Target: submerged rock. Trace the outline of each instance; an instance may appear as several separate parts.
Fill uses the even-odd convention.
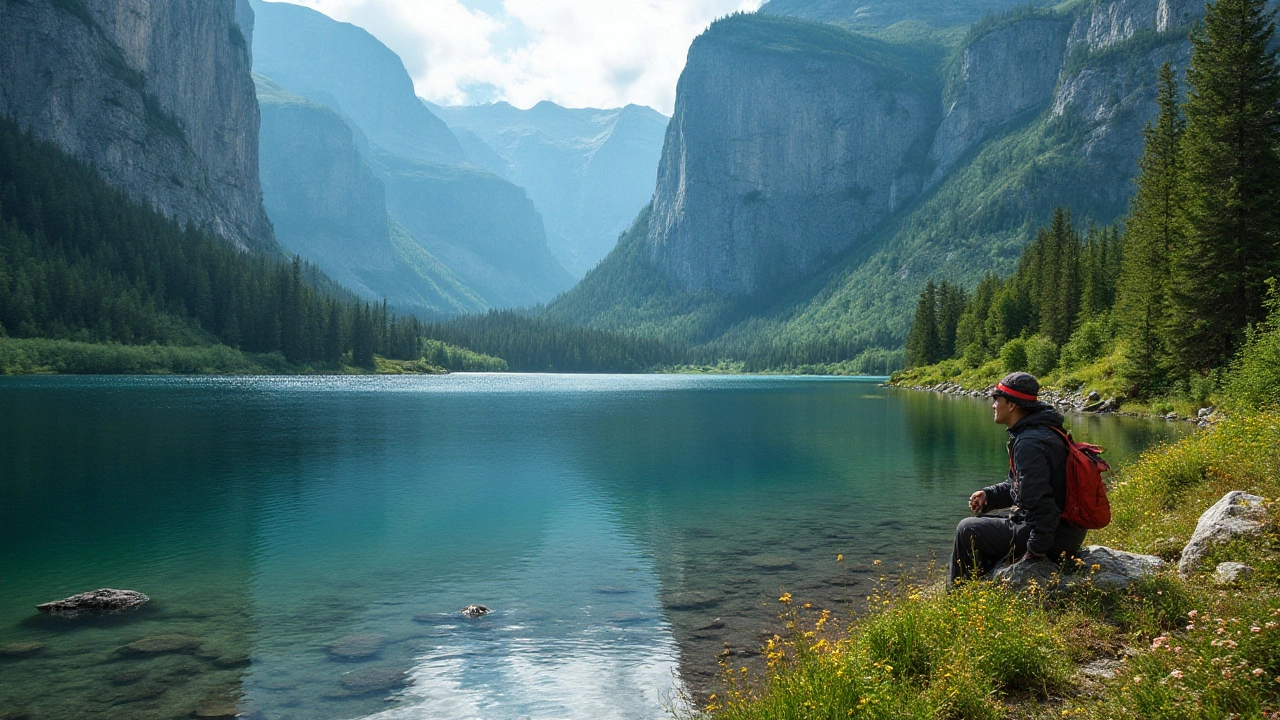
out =
[[[405,685],[407,679],[404,671],[393,667],[374,667],[353,672],[342,678],[341,684],[346,693],[352,695],[360,695],[389,690]]]
[[[664,598],[663,604],[667,608],[673,610],[692,610],[709,608],[721,603],[724,599],[722,594],[700,591],[675,592]]]
[[[180,634],[167,634],[144,638],[118,648],[116,652],[125,655],[149,655],[169,653],[191,653],[199,647],[200,642],[197,638]]]
[[[233,718],[237,716],[237,700],[233,698],[221,697],[214,697],[202,701],[195,711],[194,716],[198,718]]]
[[[760,555],[747,558],[749,564],[757,568],[764,570],[773,570],[794,569],[796,565],[795,559],[790,557],[774,555]]]
[[[1063,565],[1049,561],[1031,561],[999,566],[991,573],[990,578],[1016,588],[1032,585],[1054,592],[1069,592],[1086,587],[1114,590],[1125,589],[1144,576],[1154,573],[1164,563],[1157,557],[1130,553],[1094,545],[1082,548],[1077,553],[1076,559]]]
[[[488,614],[492,611],[484,605],[472,604],[462,609],[461,614],[466,617],[471,618],[478,618]]]
[[[330,656],[337,659],[346,660],[364,660],[371,659],[380,653],[387,640],[386,636],[369,634],[353,634],[341,638],[329,644],[327,649]]]
[[[0,645],[0,657],[7,657],[14,658],[25,657],[33,655],[43,651],[46,647],[43,643],[35,642],[19,642],[4,645]]]
[[[109,681],[114,685],[120,686],[133,684],[143,679],[147,676],[147,672],[140,670],[129,670],[115,673],[109,677]]]
[[[1213,548],[1227,543],[1239,537],[1259,534],[1264,530],[1267,511],[1263,504],[1264,498],[1239,491],[1233,491],[1228,493],[1202,514],[1191,538],[1183,550],[1178,568],[1179,574],[1185,577],[1196,571],[1204,559]]]
[[[63,599],[38,605],[36,610],[55,616],[73,619],[83,615],[104,616],[134,610],[149,601],[149,597],[137,591],[104,588],[71,596]]]

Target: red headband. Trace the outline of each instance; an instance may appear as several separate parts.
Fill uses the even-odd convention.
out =
[[[999,392],[1010,396],[1014,398],[1029,401],[1036,401],[1037,399],[1036,395],[1031,395],[1014,390],[1002,384],[997,384],[995,389]]]

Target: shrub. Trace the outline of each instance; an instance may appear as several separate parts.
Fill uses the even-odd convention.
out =
[[[1066,369],[1073,369],[1095,361],[1106,355],[1109,345],[1114,338],[1114,327],[1109,314],[1081,324],[1061,349],[1060,366]]]
[[[1000,356],[1002,364],[1006,372],[1025,371],[1028,366],[1028,358],[1026,342],[1020,338],[1016,338],[1007,342],[1000,350]]]
[[[1058,346],[1049,338],[1041,335],[1037,335],[1026,342],[1027,370],[1038,377],[1043,377],[1049,374],[1057,367],[1059,354]]]

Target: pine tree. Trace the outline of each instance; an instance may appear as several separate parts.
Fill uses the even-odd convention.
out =
[[[1122,375],[1137,397],[1149,397],[1163,389],[1168,371],[1168,327],[1170,256],[1183,245],[1182,145],[1186,123],[1181,111],[1177,77],[1170,64],[1165,62],[1160,71],[1157,97],[1158,117],[1144,129],[1144,153],[1139,162],[1139,174],[1135,181],[1137,186],[1125,224],[1125,249],[1117,291],[1116,314],[1121,333],[1127,340]]]
[[[937,334],[939,341],[937,361],[954,357],[957,353],[957,331],[960,318],[967,302],[967,295],[961,286],[943,280],[936,288],[936,319],[938,326]],[[964,350],[962,345],[959,349]]]
[[[907,368],[933,364],[937,361],[940,345],[938,334],[938,326],[936,309],[937,293],[935,283],[930,279],[920,294],[912,326],[907,337],[905,352],[905,363]]]
[[[1268,49],[1274,33],[1273,14],[1266,10],[1266,0],[1218,0],[1208,8],[1203,24],[1192,34],[1192,56],[1187,75],[1190,92],[1185,107],[1187,122],[1183,145],[1186,241],[1174,251],[1171,266],[1171,342],[1175,364],[1180,372],[1201,372],[1227,364],[1244,336],[1247,325],[1264,319],[1265,280],[1278,272],[1277,244],[1280,239],[1280,112],[1280,77],[1275,50]]]

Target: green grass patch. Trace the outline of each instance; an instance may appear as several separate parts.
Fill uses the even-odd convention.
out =
[[[280,354],[250,354],[222,345],[195,346],[149,345],[126,345],[114,343],[88,343],[63,340],[0,338],[0,374],[31,374],[46,373],[69,374],[262,374],[288,372],[290,367]]]

